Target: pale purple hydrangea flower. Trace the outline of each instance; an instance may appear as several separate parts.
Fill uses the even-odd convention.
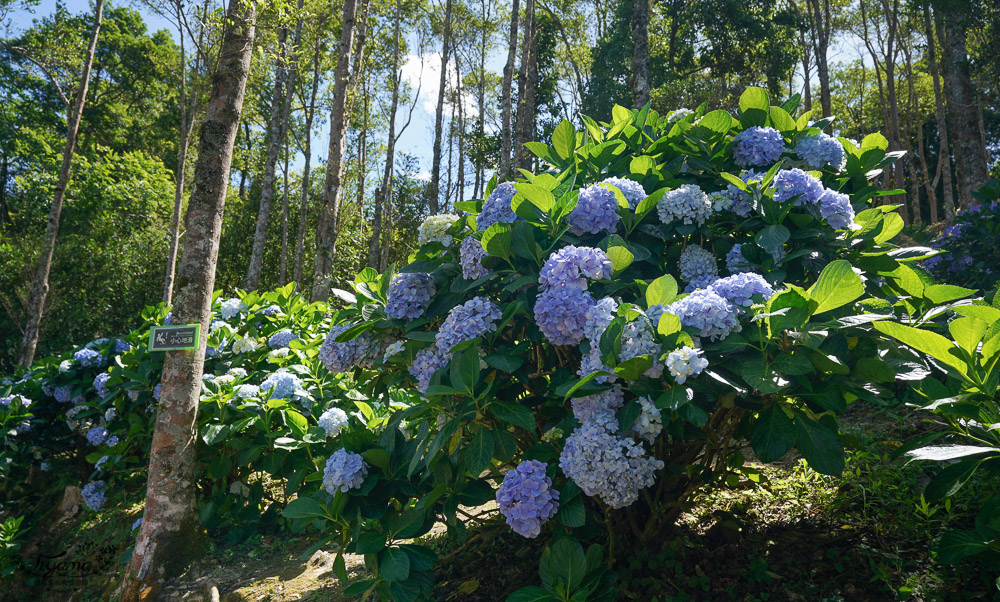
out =
[[[838,230],[850,228],[854,221],[855,213],[848,195],[840,193],[828,188],[819,200],[819,207],[821,215],[833,229]]]
[[[350,341],[337,342],[336,338],[344,332],[357,325],[346,323],[332,327],[320,349],[318,356],[320,360],[329,371],[334,374],[347,372],[357,366],[366,367],[371,363],[365,361],[372,348],[371,339],[365,332]]]
[[[86,438],[89,443],[94,446],[98,446],[105,442],[108,435],[106,428],[100,426],[96,426],[89,429],[86,434]]]
[[[760,295],[769,300],[774,291],[772,287],[761,275],[754,273],[741,273],[716,280],[708,289],[713,292],[733,303],[739,307],[750,307],[753,303],[753,296]]]
[[[106,501],[105,494],[105,481],[98,480],[86,484],[83,488],[81,493],[86,506],[93,511],[98,511],[102,509]]]
[[[65,403],[71,401],[72,395],[72,385],[62,385],[57,387],[53,391],[53,395],[56,400],[61,403]]]
[[[778,130],[768,127],[753,126],[741,132],[734,138],[733,152],[735,161],[740,167],[768,166],[778,161],[785,149],[783,136]]]
[[[588,291],[571,286],[560,286],[547,289],[537,296],[534,311],[534,319],[540,330],[549,342],[555,345],[576,345],[583,340],[586,321],[586,311],[596,302]]]
[[[699,336],[716,340],[723,339],[731,333],[740,331],[741,327],[738,321],[736,307],[731,303],[714,292],[707,290],[698,290],[666,307],[666,311],[678,316],[682,326],[690,327],[699,329]]]
[[[105,445],[110,446],[115,446],[119,444],[120,440],[118,436],[116,435],[112,435],[105,441]]]
[[[281,307],[275,304],[273,304],[259,310],[257,313],[261,315],[272,317],[282,312]]]
[[[611,177],[606,179],[602,183],[614,186],[620,190],[627,200],[631,209],[635,210],[640,202],[646,198],[646,194],[642,185],[630,179]]]
[[[141,525],[143,521],[143,517],[139,517],[133,524],[130,530],[130,532],[135,532]]]
[[[690,376],[696,376],[709,366],[708,360],[700,356],[703,351],[686,346],[669,353],[666,359],[666,366],[677,384],[683,384]]]
[[[505,516],[507,524],[518,534],[527,538],[536,538],[540,533],[541,525],[553,517],[558,509],[559,491],[554,488],[551,480],[546,474],[547,464],[532,460],[520,462],[517,468],[508,472],[496,493],[496,499],[501,513]]]
[[[631,434],[637,438],[643,440],[652,445],[662,431],[662,418],[661,413],[650,398],[644,396],[637,399],[641,409],[640,415],[637,417],[630,430]]]
[[[570,226],[570,231],[575,235],[606,233],[613,233],[620,219],[617,210],[617,201],[613,192],[599,185],[593,185],[579,191],[577,204],[571,213],[566,217],[566,221]]]
[[[89,368],[99,367],[105,364],[105,359],[100,353],[92,349],[85,348],[74,352],[73,359],[81,365],[82,367]]]
[[[436,371],[446,366],[451,356],[435,344],[420,350],[414,355],[414,359],[409,371],[412,376],[417,379],[417,388],[421,393],[425,393],[430,383],[431,378]]]
[[[773,179],[774,191],[774,200],[778,203],[784,203],[794,198],[794,206],[814,205],[818,202],[824,191],[823,185],[819,179],[800,169],[794,168],[790,170],[779,170]]]
[[[464,280],[474,280],[484,277],[492,272],[482,265],[482,259],[486,257],[487,253],[480,241],[471,236],[467,236],[462,242],[460,248],[460,264],[462,271]]]
[[[270,336],[267,343],[271,349],[288,348],[291,341],[299,339],[299,336],[295,333],[288,330],[281,330]]]
[[[241,399],[249,399],[256,398],[260,393],[260,387],[252,384],[244,384],[234,388],[234,397]]]
[[[477,217],[477,229],[483,232],[490,226],[497,223],[511,223],[524,220],[515,214],[511,207],[511,201],[517,193],[515,186],[509,182],[505,182],[498,185],[484,202],[482,210]]]
[[[348,415],[341,409],[334,407],[325,411],[320,417],[317,422],[318,426],[324,429],[328,438],[338,436],[341,431],[348,425]]]
[[[679,262],[679,269],[681,278],[688,283],[691,290],[705,287],[718,277],[718,267],[714,255],[706,249],[695,245],[689,245],[682,251]]]
[[[567,439],[560,456],[559,464],[564,473],[576,483],[586,495],[600,497],[606,504],[616,509],[631,505],[638,499],[640,490],[655,483],[656,472],[664,467],[663,462],[647,455],[644,449],[628,437],[619,437],[605,425],[594,423],[587,423],[573,432]]]
[[[325,489],[333,496],[337,491],[346,492],[352,489],[360,488],[367,474],[367,466],[360,454],[349,452],[342,448],[329,457],[325,466],[323,481]]]
[[[157,402],[160,400],[161,390],[161,384],[157,383],[154,387],[152,395]]]
[[[707,194],[698,185],[686,184],[666,193],[657,203],[657,211],[662,224],[669,224],[677,221],[687,224],[703,225],[712,213],[712,203]]]
[[[228,320],[238,316],[242,313],[246,312],[248,308],[247,305],[237,298],[230,298],[221,302],[220,307],[220,314],[223,320]]]
[[[273,389],[269,399],[288,399],[294,394],[296,390],[301,388],[302,383],[300,378],[293,373],[283,369],[279,369],[261,383],[261,390],[268,390]]]
[[[618,359],[623,362],[629,359],[645,355],[653,355],[653,365],[643,375],[652,378],[659,378],[663,370],[663,366],[658,359],[660,348],[654,339],[653,331],[645,319],[640,318],[626,324],[621,335],[621,345]]]
[[[539,281],[543,289],[548,289],[561,286],[571,286],[582,290],[587,288],[586,278],[598,280],[606,280],[611,278],[613,274],[613,265],[603,250],[591,247],[580,247],[569,245],[551,254],[544,264],[540,272]]]
[[[423,315],[436,291],[433,278],[429,273],[400,273],[393,278],[389,288],[386,312],[391,318],[411,320],[418,318]]]
[[[756,271],[756,266],[752,265],[745,257],[742,252],[743,243],[736,243],[727,254],[725,260],[727,268],[731,274],[743,273]]]
[[[615,411],[624,405],[624,393],[620,386],[615,386],[608,390],[588,396],[573,398],[571,402],[574,416],[581,424],[595,423],[606,424],[617,420],[615,416]]]
[[[845,153],[842,145],[837,139],[821,132],[817,135],[802,138],[795,147],[795,152],[806,164],[811,169],[821,169],[826,166],[830,166],[838,170],[845,164]]]
[[[585,317],[584,336],[592,342],[592,348],[599,342],[608,325],[613,321],[614,315],[618,308],[617,302],[613,299],[609,297],[605,297],[595,303],[595,304],[588,308]]]
[[[592,341],[590,351],[581,358],[581,365],[576,374],[582,378],[592,373],[601,371],[609,373],[607,375],[596,376],[594,380],[599,383],[615,382],[617,378],[614,374],[613,369],[605,365],[602,360],[598,342]]]
[[[435,339],[437,346],[443,350],[448,351],[457,344],[479,337],[496,330],[496,323],[502,316],[500,309],[492,302],[484,297],[477,296],[461,305],[452,308],[439,329]]]

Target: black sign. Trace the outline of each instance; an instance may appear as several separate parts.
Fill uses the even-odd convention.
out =
[[[149,346],[149,351],[185,350],[197,348],[200,338],[200,325],[195,323],[190,325],[170,326],[159,326],[151,328]]]

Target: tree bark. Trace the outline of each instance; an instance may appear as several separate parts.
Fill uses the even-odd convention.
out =
[[[478,139],[481,143],[485,138],[485,121],[486,117],[485,108],[485,63],[488,50],[488,34],[486,26],[481,29],[481,35],[479,53],[479,70],[477,86],[478,130]],[[484,188],[484,166],[480,156],[477,152],[477,159],[474,165],[475,172],[473,198],[481,198],[481,192]],[[482,20],[484,24],[489,22],[489,10],[486,0],[480,0],[482,15]]]
[[[512,88],[517,49],[518,33],[518,26],[520,6],[519,0],[513,0],[512,7],[508,41],[508,54],[503,73],[503,79],[501,95],[501,131],[500,180],[505,181],[511,179],[512,171],[511,163],[512,159]]]
[[[284,157],[283,172],[282,207],[281,220],[281,244],[279,266],[279,286],[286,285],[288,244],[288,221],[289,217],[288,186],[289,156],[289,150],[286,144]]]
[[[178,270],[178,288],[173,313],[176,324],[201,324],[201,338],[196,350],[166,351],[161,380],[161,392],[150,454],[144,515],[130,563],[118,593],[122,602],[155,599],[164,579],[176,573],[200,551],[203,539],[195,504],[194,470],[196,461],[197,414],[224,208],[233,152],[250,64],[255,30],[256,1],[232,0],[226,16],[226,24],[200,139],[198,156],[185,220],[186,234]]]
[[[521,169],[531,169],[531,154],[525,152],[524,143],[528,142],[533,140],[535,131],[535,86],[537,74],[537,43],[535,13],[535,0],[528,0],[525,9],[524,45],[522,49],[521,80],[517,117],[517,137],[514,149],[514,166]]]
[[[823,112],[823,117],[831,116],[832,112],[828,58],[828,49],[832,33],[832,20],[830,0],[808,0],[811,26],[811,37],[818,75],[820,82],[821,107]]]
[[[631,85],[634,108],[641,109],[650,101],[650,61],[648,31],[649,9],[649,0],[633,0],[631,28],[633,47],[633,53]]]
[[[317,35],[313,56],[313,79],[309,103],[305,110],[305,132],[303,144],[304,163],[302,185],[295,266],[293,278],[297,284],[297,289],[302,290],[303,263],[308,212],[311,177],[311,146],[312,128],[315,114],[316,102],[320,79],[320,72],[322,41],[322,36]]]
[[[357,4],[357,0],[345,0],[339,52],[335,75],[330,121],[330,133],[324,192],[317,232],[314,278],[311,301],[325,301],[329,296],[332,274],[341,198],[341,185],[347,124],[347,99],[349,84],[349,70],[354,47],[354,38]]]
[[[269,141],[262,184],[260,200],[250,261],[246,277],[243,282],[243,288],[247,290],[256,290],[260,283],[274,193],[278,158],[285,139],[292,91],[288,60],[288,50],[286,46],[287,28],[282,25],[278,34],[278,44],[280,48],[280,57],[276,64],[274,85],[271,103],[270,123],[268,127]]]
[[[430,214],[437,214],[439,210],[439,183],[441,172],[443,122],[444,104],[447,82],[447,71],[450,51],[451,33],[452,0],[446,0],[441,62],[441,70],[439,80],[439,87],[435,119],[435,124],[431,175],[430,180],[426,188],[426,201],[428,205]]]
[[[394,25],[394,40],[392,80],[392,97],[388,122],[388,130],[386,159],[381,186],[376,190],[373,226],[373,231],[369,243],[368,266],[377,269],[382,266],[382,258],[387,253],[383,249],[382,235],[383,227],[383,212],[388,213],[388,208],[391,203],[392,181],[396,137],[395,128],[396,115],[398,108],[400,82],[402,76],[399,66],[400,60],[401,12],[400,1],[396,0],[396,7]]]
[[[945,83],[947,87],[947,100],[950,140],[954,148],[960,208],[967,209],[975,203],[971,194],[987,181],[987,163],[980,140],[975,92],[970,77],[970,70],[966,47],[966,29],[959,8],[952,6],[943,16],[945,34],[942,39],[942,59]]]
[[[952,178],[951,155],[948,133],[946,113],[941,85],[938,65],[936,57],[936,44],[931,19],[930,4],[924,10],[925,35],[927,40],[928,60],[934,86],[935,110],[935,116],[937,121],[939,150],[938,157],[938,170],[942,184],[942,196],[946,220],[951,221],[955,215],[955,205]],[[937,177],[929,187],[936,188],[937,184]]]
[[[456,77],[456,96],[458,127],[458,156],[456,202],[461,202],[464,200],[465,178],[465,149],[464,145],[465,135],[464,111],[462,97],[462,80],[458,54],[456,51],[455,61]]]
[[[87,51],[82,66],[80,83],[73,108],[68,113],[66,143],[64,147],[61,165],[46,227],[46,232],[42,251],[38,261],[28,305],[28,320],[19,352],[18,365],[29,366],[33,361],[40,333],[41,323],[49,290],[49,278],[59,227],[59,221],[71,170],[77,136],[89,86],[90,75],[103,16],[104,0],[96,0],[93,26]]]

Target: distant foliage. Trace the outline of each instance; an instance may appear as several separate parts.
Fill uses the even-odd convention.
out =
[[[944,252],[923,262],[923,266],[928,269],[940,280],[978,289],[991,294],[995,292],[1000,278],[1000,181],[993,179],[974,194],[978,203],[958,213],[953,222],[928,244]]]

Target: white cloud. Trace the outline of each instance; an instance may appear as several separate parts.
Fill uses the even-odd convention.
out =
[[[432,116],[436,113],[440,79],[441,55],[438,51],[421,57],[413,54],[406,55],[402,70],[403,81],[409,85],[414,90],[420,89],[419,104],[423,111]],[[475,118],[478,114],[476,97],[463,89],[462,98],[462,104],[465,117],[469,119]],[[449,62],[447,78],[453,87],[456,79],[453,62]],[[453,108],[446,104],[444,109],[447,115]]]

